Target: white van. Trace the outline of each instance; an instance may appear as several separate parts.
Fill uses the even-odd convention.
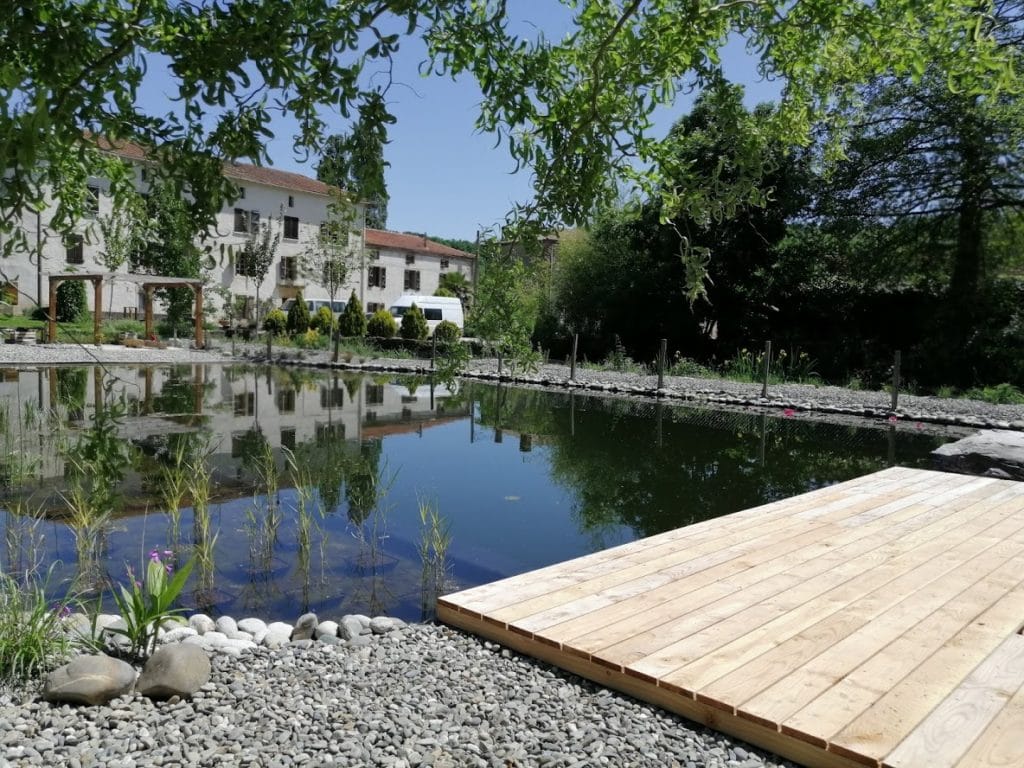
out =
[[[326,306],[331,308],[336,318],[340,316],[344,311],[347,302],[338,300],[333,301],[317,299],[306,299],[305,302],[311,316],[316,314],[320,307]],[[281,308],[286,314],[295,303],[295,299],[291,298],[286,300]]]
[[[389,310],[400,324],[403,315],[414,303],[422,311],[427,322],[430,334],[433,334],[436,327],[441,321],[446,320],[456,324],[461,331],[464,326],[464,316],[461,302],[458,298],[405,294],[398,298]]]

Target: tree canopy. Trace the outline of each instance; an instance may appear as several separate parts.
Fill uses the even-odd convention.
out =
[[[365,205],[365,226],[377,229],[386,229],[389,196],[385,182],[384,171],[388,164],[383,158],[383,147],[387,140],[386,126],[391,121],[386,115],[375,120],[369,109],[365,109],[367,114],[365,119],[361,116],[354,124],[350,133],[330,135],[325,142],[321,160],[317,168],[317,178],[346,192],[356,201]],[[379,113],[383,106],[377,102],[375,108]]]
[[[391,121],[383,88],[361,75],[371,65],[385,68],[404,37],[421,36],[429,47],[426,73],[475,77],[483,94],[476,126],[497,136],[515,161],[532,171],[534,197],[513,213],[542,227],[586,221],[597,205],[614,200],[623,181],[664,200],[663,215],[713,219],[749,197],[750,184],[729,184],[712,191],[690,183],[670,165],[677,153],[674,138],[653,136],[653,114],[687,88],[706,88],[724,80],[719,53],[730,38],[744,38],[762,76],[785,81],[780,108],[759,127],[765,137],[807,143],[815,116],[842,115],[856,102],[855,86],[883,73],[921,77],[931,65],[953,90],[983,99],[1018,88],[1014,16],[992,11],[1018,7],[1010,2],[813,0],[793,4],[770,0],[560,0],[573,14],[572,28],[558,41],[535,29],[520,35],[503,0],[372,0],[356,3],[315,0],[152,2],[19,0],[0,29],[0,159],[8,174],[0,191],[0,216],[15,245],[25,240],[11,224],[20,209],[42,205],[47,186],[56,192],[55,229],[77,218],[86,204],[85,181],[90,174],[108,177],[116,199],[134,182],[134,173],[116,156],[103,152],[104,142],[135,141],[145,145],[159,168],[186,189],[193,214],[206,224],[234,188],[220,173],[222,161],[267,162],[265,142],[276,114],[291,115],[299,126],[296,146],[320,151],[326,130],[324,107],[357,114],[368,130],[378,131]],[[171,109],[144,110],[137,99],[149,68],[167,66]],[[752,165],[740,179],[757,178],[758,168]]]

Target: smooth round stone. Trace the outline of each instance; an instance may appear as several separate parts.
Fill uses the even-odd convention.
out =
[[[262,619],[249,617],[241,620],[237,622],[237,629],[250,634],[255,637],[259,631],[267,631],[268,625]]]
[[[204,614],[194,614],[189,619],[189,625],[201,635],[211,632],[216,630],[216,624],[210,617]]]
[[[233,618],[229,616],[220,616],[215,622],[215,629],[229,638],[232,633],[239,631],[237,624]]]

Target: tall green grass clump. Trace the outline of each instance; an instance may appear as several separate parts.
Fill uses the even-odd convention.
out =
[[[51,603],[47,598],[47,584],[49,577],[40,581],[30,574],[21,580],[0,572],[0,682],[8,684],[30,680],[63,663],[70,653],[71,643],[62,626],[62,619],[71,611],[66,602]]]

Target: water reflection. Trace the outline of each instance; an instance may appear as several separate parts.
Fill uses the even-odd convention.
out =
[[[120,578],[128,564],[137,569],[151,547],[197,558],[189,593],[192,607],[210,612],[292,619],[301,611],[388,613],[419,620],[440,588],[468,586],[876,470],[893,463],[921,465],[939,440],[896,427],[856,428],[762,415],[481,385],[443,386],[418,376],[362,376],[298,369],[187,365],[154,368],[104,370],[60,367],[0,372],[0,507],[5,533],[4,570],[55,563],[57,577],[69,585],[78,572],[95,588],[108,574]],[[68,449],[84,437],[107,402],[124,402],[128,413],[117,426],[117,437],[135,450],[108,519],[90,529],[67,512],[76,486]],[[428,569],[424,554],[428,529],[420,512],[424,498],[434,505],[450,538]],[[38,509],[52,522],[34,529],[26,521]]]

